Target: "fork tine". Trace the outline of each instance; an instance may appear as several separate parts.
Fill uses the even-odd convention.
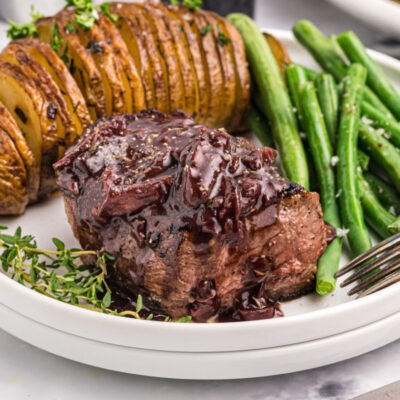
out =
[[[398,260],[393,260],[388,266],[364,280],[350,290],[348,293],[350,296],[366,288],[372,284],[377,282],[381,279],[385,277],[393,272],[400,269],[400,261]]]
[[[391,274],[375,285],[374,285],[362,292],[356,297],[358,298],[356,299],[361,298],[380,290],[393,284],[400,281],[400,273],[396,272],[392,274]]]
[[[362,267],[341,283],[340,287],[344,287],[353,282],[377,268],[381,267],[383,265],[392,260],[400,257],[400,253],[396,247],[375,260],[369,263]]]
[[[379,243],[375,246],[370,249],[366,252],[355,258],[347,264],[342,268],[335,273],[335,278],[338,278],[355,268],[356,268],[369,259],[374,257],[387,250],[390,249],[400,243],[400,233],[392,236]]]

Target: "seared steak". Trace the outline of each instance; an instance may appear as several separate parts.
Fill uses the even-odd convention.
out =
[[[147,307],[164,312],[174,318],[190,314],[199,322],[218,315],[240,320],[272,317],[275,312],[270,306],[272,300],[284,300],[299,296],[313,287],[317,260],[325,251],[327,236],[318,194],[312,193],[280,176],[274,162],[277,152],[270,148],[257,149],[245,139],[231,136],[224,130],[209,129],[196,123],[182,112],[165,115],[155,111],[144,111],[136,115],[120,115],[101,120],[86,130],[79,140],[55,166],[59,173],[58,182],[65,197],[66,210],[75,235],[83,247],[105,251],[117,258],[108,268],[108,281],[131,297],[143,293]]]

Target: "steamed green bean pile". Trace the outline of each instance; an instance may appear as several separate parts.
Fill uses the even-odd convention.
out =
[[[353,258],[371,248],[370,228],[381,240],[400,231],[400,94],[393,86],[382,69],[371,57],[355,33],[345,32],[337,36],[327,37],[309,21],[301,20],[294,25],[293,32],[298,41],[306,48],[321,67],[322,72],[318,72],[296,63],[287,64],[283,77],[272,52],[256,24],[247,16],[240,14],[231,14],[228,18],[238,29],[243,38],[253,79],[252,86],[252,107],[247,116],[247,123],[264,145],[276,146],[280,152],[283,171],[287,177],[308,189],[311,181],[311,189],[319,192],[325,221],[337,229],[337,237],[328,246],[323,256],[319,259],[316,283],[316,291],[323,296],[335,290],[336,282],[334,276],[339,267],[344,236]]]

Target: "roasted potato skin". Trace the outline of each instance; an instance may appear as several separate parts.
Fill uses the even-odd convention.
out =
[[[183,38],[190,63],[195,78],[194,80],[196,95],[196,109],[193,115],[194,119],[201,123],[205,123],[207,116],[210,93],[210,86],[206,78],[208,70],[201,48],[201,42],[199,37],[196,32],[196,28],[194,23],[190,24],[180,12],[180,7],[173,5],[169,5],[167,8],[171,15],[177,22]]]
[[[141,6],[133,3],[127,3],[127,9],[132,22],[137,24],[137,26],[141,31],[144,38],[145,47],[150,61],[150,66],[152,73],[155,101],[155,107],[160,111],[166,113],[170,113],[169,90],[167,72],[165,62],[158,48],[157,39],[151,27],[151,21],[146,16],[146,14]]]
[[[143,10],[146,17],[149,22],[156,43],[158,43],[159,54],[164,73],[164,79],[168,85],[169,101],[169,110],[172,111],[179,109],[186,109],[186,104],[185,100],[184,87],[181,71],[178,60],[176,48],[173,40],[168,29],[166,29],[162,12],[152,5],[148,3],[144,3],[143,5],[136,5]]]
[[[51,45],[53,39],[52,36],[52,28],[56,22],[61,40],[61,44],[59,54],[65,54],[69,61],[69,69],[78,85],[86,100],[86,104],[89,110],[92,119],[95,120],[100,117],[106,115],[106,104],[104,87],[101,74],[96,65],[93,59],[81,43],[77,33],[69,31],[67,27],[70,21],[65,15],[59,15],[55,17],[47,17],[41,18],[36,21],[36,26],[40,40]]]
[[[82,46],[86,49],[87,58],[92,58],[97,68],[101,75],[104,91],[106,111],[106,115],[110,115],[129,112],[126,106],[126,90],[123,86],[120,64],[116,61],[113,49],[108,43],[103,32],[99,27],[97,23],[94,23],[91,29],[82,29],[78,24],[74,23],[75,31],[79,38]],[[60,17],[70,21],[74,21],[74,11],[69,9],[65,9],[56,14]]]
[[[134,62],[134,61],[129,52],[127,46],[115,24],[106,16],[101,13],[97,22],[97,23],[102,30],[109,45],[113,47],[116,61],[120,63],[120,67],[122,70],[122,78],[125,82],[127,93],[128,112],[136,113],[146,108],[146,104],[143,84],[139,73]],[[131,101],[128,100],[130,96]]]
[[[26,189],[28,196],[29,203],[35,202],[37,199],[40,179],[39,174],[39,166],[37,161],[28,146],[25,139],[22,134],[22,133],[14,119],[10,113],[2,103],[0,103],[0,130],[8,134],[8,135],[12,140],[24,164],[26,172]]]
[[[178,22],[163,3],[157,3],[155,6],[158,10],[164,23],[164,29],[168,30],[175,52],[183,86],[184,105],[184,109],[188,114],[193,116],[198,114],[199,106],[198,91],[196,79],[196,74],[189,48],[188,49],[187,40],[185,36],[184,29]]]
[[[14,62],[21,66],[24,71],[36,84],[38,89],[49,102],[48,108],[46,111],[47,118],[55,121],[57,131],[58,143],[58,158],[61,158],[64,154],[66,146],[66,142],[70,140],[71,137],[75,137],[77,133],[75,124],[73,122],[66,103],[59,88],[53,80],[50,74],[43,68],[41,64],[37,62],[23,46],[15,42],[10,42],[8,46],[1,52],[1,57],[5,57],[10,62]]]
[[[218,126],[222,126],[228,128],[235,107],[236,99],[236,85],[237,83],[235,75],[235,66],[230,54],[229,43],[230,40],[224,26],[219,24],[218,18],[212,13],[201,10],[199,12],[203,17],[208,26],[212,27],[208,35],[212,35],[213,37],[218,56],[223,79],[223,88],[224,94],[220,99],[219,111],[220,116],[220,120],[217,122]]]
[[[129,52],[135,63],[136,68],[140,75],[144,91],[146,108],[150,109],[156,107],[155,90],[149,56],[146,48],[146,44],[139,24],[136,18],[132,16],[127,3],[121,3],[117,2],[111,4],[109,8],[110,12],[120,17],[115,24],[124,40]]]
[[[208,71],[208,75],[206,75],[210,88],[210,96],[206,120],[205,124],[210,127],[222,127],[222,120],[224,111],[222,109],[224,102],[224,81],[223,72],[219,58],[218,52],[213,34],[203,34],[201,29],[205,29],[208,25],[207,20],[199,13],[182,9],[185,16],[192,16],[194,23],[197,27],[197,33],[200,38],[202,50],[204,53],[206,65]]]
[[[44,43],[37,39],[26,38],[13,41],[20,45],[38,62],[45,68],[59,88],[64,98],[75,125],[76,129],[70,132],[70,136],[66,136],[66,146],[69,147],[75,139],[75,137],[81,133],[85,127],[93,123],[83,95],[65,64],[56,53],[48,44]]]
[[[225,27],[228,36],[230,40],[231,53],[234,60],[237,83],[237,96],[236,105],[230,124],[229,129],[235,132],[239,131],[243,123],[243,120],[250,103],[250,75],[243,41],[241,36],[235,27],[228,21],[226,19],[220,18]]]
[[[0,215],[18,215],[24,212],[29,199],[26,188],[27,186],[27,179],[26,170],[22,159],[12,139],[4,130],[0,128]]]

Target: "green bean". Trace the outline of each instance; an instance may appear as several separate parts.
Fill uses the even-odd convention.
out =
[[[285,83],[275,59],[268,44],[265,40],[262,33],[256,23],[250,18],[243,14],[235,13],[228,15],[227,18],[239,31],[243,39],[246,50],[247,57],[253,76],[261,94],[264,106],[262,112],[266,112],[272,130],[274,142],[280,152],[281,164],[286,175],[289,179],[301,185],[307,189],[309,188],[309,173],[304,148],[297,129],[297,124],[290,98]]]
[[[269,123],[267,119],[257,110],[255,106],[251,106],[246,116],[246,120],[253,133],[258,137],[263,146],[273,147],[273,142],[270,129]]]
[[[362,207],[359,197],[357,181],[357,143],[359,123],[360,109],[366,77],[366,72],[365,68],[358,64],[354,64],[349,67],[344,83],[344,90],[339,127],[339,133],[337,149],[337,154],[339,159],[337,167],[337,178],[340,203],[341,216],[343,224],[349,231],[347,236],[353,255],[356,256],[366,251],[371,247],[371,243],[369,235],[365,225]]]
[[[374,128],[369,125],[362,123],[359,132],[359,142],[363,150],[370,155],[373,160],[385,170],[395,187],[400,191],[400,152],[390,142],[377,132]]]
[[[322,113],[319,105],[315,88],[313,82],[307,82],[301,86],[300,95],[301,106],[303,113],[308,142],[310,147],[320,187],[321,202],[325,220],[337,229],[341,227],[339,208],[337,203],[336,192],[335,176],[331,161],[333,156],[333,151],[327,131]],[[336,285],[336,280],[334,276],[339,266],[341,255],[342,239],[338,237],[333,242],[329,244],[325,252],[319,259],[316,281],[316,290],[319,294],[324,295],[331,293],[334,289]]]
[[[394,189],[388,184],[376,176],[370,173],[365,173],[364,176],[371,188],[375,195],[383,206],[392,213],[396,215],[400,215],[400,197]]]
[[[368,155],[361,150],[358,149],[357,152],[358,161],[358,165],[361,167],[362,171],[368,171],[369,168],[370,158]]]
[[[361,111],[366,117],[372,121],[373,125],[383,129],[385,131],[389,141],[395,145],[395,146],[400,147],[400,123],[394,120],[388,119],[387,115],[378,110],[367,102],[363,102]]]
[[[305,129],[302,112],[300,98],[300,86],[308,81],[307,71],[299,64],[290,63],[285,67],[286,80],[289,87],[292,102],[296,109],[296,113],[298,124],[301,130],[304,131]]]
[[[380,66],[369,56],[364,46],[358,37],[351,31],[340,34],[337,38],[338,42],[348,58],[352,62],[356,62],[364,66],[367,70],[367,80],[368,84],[374,91],[380,99],[392,112],[397,119],[400,119],[400,95],[392,85]]]
[[[325,71],[332,74],[338,83],[345,77],[348,67],[342,57],[341,53],[331,39],[327,38],[315,25],[308,21],[304,20],[297,21],[293,28],[293,33],[301,44],[311,53],[314,58]],[[383,112],[390,115],[390,118],[394,119],[392,114],[375,93],[366,86],[364,90],[364,100]]]
[[[389,234],[393,235],[399,233],[400,231],[400,217],[399,217],[389,225],[388,226],[387,228],[389,232]]]
[[[384,239],[390,236],[390,234],[388,230],[388,226],[392,224],[396,218],[394,215],[389,212],[381,205],[362,173],[358,171],[357,178],[362,206],[363,206],[364,214],[368,225],[383,239]]]
[[[313,81],[317,76],[319,74],[315,71],[307,67],[303,66],[303,67],[306,71],[308,79],[308,80]]]
[[[329,138],[333,149],[336,149],[336,142],[339,108],[339,96],[336,83],[332,75],[326,73],[322,73],[317,76],[315,80],[315,84],[319,102],[324,119]]]

